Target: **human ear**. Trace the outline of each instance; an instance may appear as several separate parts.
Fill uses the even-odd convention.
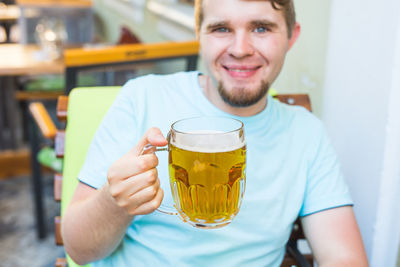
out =
[[[294,27],[293,26],[292,34],[289,40],[289,43],[288,50],[292,49],[291,48],[294,44],[298,38],[300,34],[301,30],[301,27],[299,23],[297,21]]]

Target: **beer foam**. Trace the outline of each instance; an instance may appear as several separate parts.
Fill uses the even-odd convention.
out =
[[[195,135],[177,134],[175,140],[171,140],[171,144],[181,149],[196,152],[208,153],[225,152],[233,151],[243,147],[245,145],[245,141],[240,140],[236,133],[228,133],[221,135],[217,135],[219,134],[224,133],[220,131],[203,131],[199,131],[191,132],[189,133]]]

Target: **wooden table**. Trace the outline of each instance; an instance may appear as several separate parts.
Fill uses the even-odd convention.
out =
[[[10,21],[15,21],[19,18],[20,14],[20,10],[18,6],[16,5],[9,5],[1,4],[0,2],[0,21],[7,21],[12,20]]]
[[[17,112],[17,104],[14,95],[17,88],[16,82],[16,78],[20,76],[59,73],[59,74],[64,73],[64,62],[61,60],[42,61],[38,59],[35,59],[35,53],[39,53],[40,49],[37,45],[6,44],[2,44],[0,47],[0,90],[0,128],[2,129],[0,133],[0,149],[15,149],[17,144],[16,137],[15,115]]]
[[[16,23],[16,22],[20,16],[20,10],[18,6],[14,5],[7,5],[0,3],[0,25],[4,28],[6,35],[6,43],[10,42],[10,29],[12,25]]]
[[[9,75],[15,76],[16,75],[33,75],[37,74],[58,73],[63,73],[64,69],[64,64],[63,60],[41,60],[34,55],[40,51],[40,47],[37,45],[8,44],[2,44],[0,47],[0,58],[2,59],[0,62],[0,76]]]
[[[35,45],[9,44],[1,44],[0,47],[0,127],[0,150],[12,150],[17,148],[17,128],[16,119],[18,116],[17,102],[15,98],[15,93],[17,89],[17,85],[16,81],[19,76],[46,74],[59,74],[64,73],[64,60],[53,60],[45,61],[36,59],[35,54],[39,52],[40,48]],[[32,186],[34,201],[36,221],[39,239],[46,236],[42,192],[42,184],[39,166],[36,161],[36,165],[32,164],[33,171],[32,176]],[[31,162],[38,160],[32,156]],[[31,134],[38,134],[31,130]],[[36,155],[32,150],[31,155]],[[39,146],[34,149],[38,150]]]
[[[0,76],[13,76],[28,75],[49,74],[64,73],[64,64],[63,60],[40,60],[39,56],[35,56],[35,53],[40,53],[40,47],[36,45],[8,44],[2,44],[0,47]]]
[[[92,1],[90,0],[16,0],[16,3],[21,6],[33,6],[40,7],[38,6],[47,7],[53,6],[64,7],[78,7],[87,8],[92,6]]]
[[[63,60],[51,61],[43,61],[35,59],[35,53],[39,52],[40,48],[35,45],[7,44],[0,44],[0,127],[0,150],[11,149],[15,149],[17,144],[16,137],[15,115],[17,112],[17,104],[14,96],[17,88],[16,79],[20,76],[42,74],[59,74],[64,73],[64,64]]]

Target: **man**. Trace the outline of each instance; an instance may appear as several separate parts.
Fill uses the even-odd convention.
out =
[[[88,153],[87,159],[78,177],[80,182],[62,221],[65,247],[69,255],[80,264],[92,262],[96,266],[280,266],[294,220],[300,215],[306,236],[319,266],[367,266],[367,261],[359,231],[351,207],[352,203],[334,154],[321,124],[315,117],[302,108],[286,106],[267,96],[268,89],[280,72],[286,54],[299,36],[300,26],[296,23],[292,1],[228,0],[198,0],[196,4],[196,32],[201,44],[201,55],[207,69],[207,75],[196,72],[146,76],[127,82],[102,123]],[[212,230],[197,229],[182,222],[176,217],[155,212],[164,197],[159,181],[167,179],[167,171],[160,166],[157,172],[158,158],[153,154],[141,154],[145,145],[164,146],[168,143],[164,137],[171,123],[182,118],[207,115],[228,116],[242,120],[245,125],[247,148],[246,192],[240,212],[229,226]]]

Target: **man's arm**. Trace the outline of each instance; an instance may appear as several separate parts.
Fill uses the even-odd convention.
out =
[[[353,211],[352,207],[348,206],[344,206],[319,212],[306,216],[301,219],[305,235],[311,247],[314,256],[319,266],[323,267],[328,266],[348,266],[355,267],[368,266],[368,262],[361,236]]]
[[[161,203],[163,194],[157,174],[158,158],[153,154],[140,155],[146,143],[156,146],[164,146],[167,142],[158,129],[153,128],[148,131],[139,143],[110,167],[107,175],[108,181],[103,187],[97,190],[80,182],[62,219],[62,232],[64,244],[66,251],[76,263],[83,264],[103,258],[112,253],[117,247],[121,241],[127,228],[135,215],[152,213]]]

